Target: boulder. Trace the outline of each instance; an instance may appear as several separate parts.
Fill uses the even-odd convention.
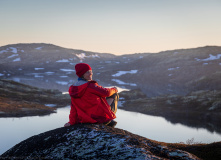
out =
[[[110,127],[100,124],[80,124],[64,128],[64,127],[49,131],[29,138],[21,142],[2,154],[0,158],[9,158],[14,159],[18,158],[25,159],[89,159],[184,159],[188,160],[195,159],[200,159],[195,156],[185,151],[167,147],[164,143],[157,142],[140,136],[136,135],[124,130]]]

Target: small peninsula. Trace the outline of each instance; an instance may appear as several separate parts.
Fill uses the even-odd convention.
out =
[[[6,80],[0,79],[0,118],[3,117],[14,117],[35,116],[40,116],[49,114],[54,113],[56,112],[56,108],[65,106],[69,104],[70,104],[70,99],[69,95],[61,94],[63,93],[58,90],[48,89],[43,89],[23,84],[9,80]],[[48,107],[50,106],[55,106],[53,107]]]

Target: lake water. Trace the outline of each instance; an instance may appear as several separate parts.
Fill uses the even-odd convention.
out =
[[[194,138],[194,141],[198,142],[209,143],[217,141],[221,141],[221,135],[215,132],[211,133],[205,129],[199,128],[192,128],[179,124],[173,124],[163,119],[165,118],[146,115],[139,113],[131,112],[118,109],[116,121],[118,122],[115,128],[120,128],[153,140],[164,142],[169,142],[174,143],[181,142],[185,142],[189,139]],[[62,127],[68,120],[70,108],[69,106],[66,107],[57,109],[57,113],[52,114],[47,116],[38,116],[18,118],[0,118],[0,124],[1,128],[0,137],[0,155],[18,143],[32,136],[54,129]]]

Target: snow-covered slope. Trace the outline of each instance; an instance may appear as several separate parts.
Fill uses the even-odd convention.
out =
[[[78,50],[64,48],[50,44],[36,43],[32,44],[17,44],[4,46],[0,47],[0,78],[11,79],[20,82],[39,87],[48,88],[59,89],[63,91],[67,91],[70,84],[77,79],[74,68],[75,64],[81,62],[87,63],[91,65],[94,73],[93,78],[103,85],[108,86],[114,85],[129,88],[140,88],[149,96],[153,96],[165,94],[186,94],[192,91],[204,89],[207,90],[221,89],[221,84],[219,83],[221,80],[221,47],[211,46],[189,49],[185,49],[166,51],[158,53],[143,53],[118,56],[106,53],[100,53]]]
[[[136,56],[128,58],[121,56],[117,56],[112,54],[104,53],[99,53],[80,50],[68,49],[57,46],[50,44],[42,44],[35,43],[33,44],[17,44],[4,46],[0,47],[0,78],[12,79],[16,81],[39,87],[59,89],[63,91],[67,91],[69,85],[72,84],[74,79],[77,79],[74,68],[75,64],[80,62],[89,63],[92,67],[95,73],[94,75],[95,79],[97,74],[98,76],[100,71],[111,69],[113,65],[118,65],[122,63],[128,63],[136,59]]]
[[[205,90],[217,90],[221,89],[221,47],[201,47],[199,48],[167,51],[154,54],[149,54],[141,59],[136,60],[130,63],[121,65],[122,66],[111,70],[115,71],[108,77],[111,78],[117,83],[122,81],[126,84],[137,84],[137,87],[141,89],[149,96],[153,96],[167,94],[179,94],[183,95],[189,93],[190,91]],[[131,71],[136,71],[136,74],[131,74]],[[122,73],[127,73],[129,74],[119,74]],[[120,68],[121,70],[117,69]]]

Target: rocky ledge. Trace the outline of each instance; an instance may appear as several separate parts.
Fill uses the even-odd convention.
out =
[[[65,128],[64,127],[49,131],[29,138],[16,145],[4,153],[2,154],[0,158],[9,158],[14,159],[18,158],[25,159],[186,159],[184,160],[200,159],[190,153],[172,147],[168,147],[166,143],[162,143],[158,142],[136,135],[124,130],[110,127],[108,126],[96,124],[80,124]]]
[[[52,113],[54,113],[57,107],[63,107],[70,104],[70,99],[69,95],[65,95],[61,92],[57,90],[42,89],[40,88],[34,87],[27,85],[15,82],[10,80],[6,80],[0,79],[0,117],[20,117],[27,116],[44,115]],[[54,108],[48,106],[54,106]]]

